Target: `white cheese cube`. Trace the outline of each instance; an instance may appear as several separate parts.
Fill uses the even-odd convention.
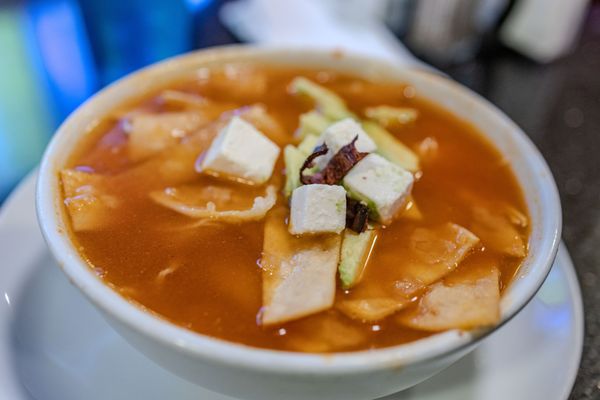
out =
[[[236,116],[224,127],[213,141],[201,163],[201,171],[208,174],[227,178],[250,184],[262,184],[269,180],[272,174],[274,166],[280,152],[280,148],[251,124]]]
[[[334,185],[312,184],[298,187],[293,191],[291,199],[291,214],[288,228],[290,233],[294,235],[329,233],[339,233],[345,228],[346,220],[346,191],[342,186]]]
[[[355,120],[351,118],[346,118],[328,127],[322,134],[318,141],[317,145],[326,144],[328,148],[328,152],[324,155],[319,157],[315,160],[318,168],[323,169],[334,155],[344,146],[348,144],[358,135],[358,138],[355,144],[356,148],[359,152],[374,152],[377,148],[375,143]]]
[[[343,179],[343,184],[351,197],[366,202],[374,217],[384,224],[390,223],[398,211],[404,204],[407,197],[411,191],[414,179],[412,174],[401,167],[376,154],[369,154],[355,165]]]

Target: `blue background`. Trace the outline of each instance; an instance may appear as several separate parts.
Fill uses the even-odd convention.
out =
[[[38,163],[44,148],[54,131],[67,115],[92,94],[107,84],[138,68],[193,49],[215,44],[215,38],[206,36],[206,24],[202,18],[217,5],[211,0],[49,0],[11,1],[1,0],[0,5],[0,202],[23,176]]]

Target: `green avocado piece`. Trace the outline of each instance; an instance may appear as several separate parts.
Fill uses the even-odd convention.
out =
[[[317,146],[318,140],[319,142],[319,137],[314,135],[307,135],[298,146],[298,150],[305,154],[305,158],[312,154],[314,150]]]
[[[298,146],[288,145],[284,148],[284,157],[286,176],[286,181],[284,191],[285,196],[289,197],[293,191],[295,189],[301,185],[300,178],[300,169],[307,158],[313,151],[317,144],[319,137],[314,135],[308,135]],[[308,172],[314,172],[313,170],[309,169]]]
[[[317,110],[313,110],[300,115],[299,122],[300,120],[298,131],[297,129],[296,137],[303,139],[313,136],[317,137],[325,130],[329,127],[333,121],[324,116]]]
[[[349,117],[355,117],[353,113],[349,111],[343,99],[332,91],[304,77],[297,77],[291,82],[290,89],[292,93],[306,96],[313,100],[318,111],[322,113],[327,118],[334,121]]]
[[[344,289],[349,289],[354,286],[360,281],[368,261],[369,256],[377,238],[377,230],[370,227],[367,230],[359,234],[349,229],[345,229],[342,244],[340,262],[338,266],[339,275]]]
[[[284,149],[284,158],[286,178],[284,193],[286,197],[290,196],[294,189],[300,186],[300,170],[307,157],[303,152],[293,145],[287,145]]]
[[[377,145],[377,153],[392,162],[412,172],[415,172],[419,170],[419,158],[412,150],[397,139],[393,135],[380,125],[371,121],[365,121],[362,125],[365,131]]]
[[[297,77],[291,82],[290,89],[292,93],[307,96],[315,102],[316,109],[301,115],[298,136],[304,138],[313,135],[319,135],[331,124],[339,120],[350,117],[359,120],[347,107],[345,101],[334,92],[304,77]],[[373,121],[363,121],[362,126],[365,131],[377,145],[377,152],[390,161],[412,172],[419,171],[419,158],[413,151],[396,138],[381,125]],[[412,109],[395,109],[385,106],[373,107],[370,113],[383,114],[387,117],[394,116],[403,119],[409,119],[416,118],[416,113],[412,113]]]

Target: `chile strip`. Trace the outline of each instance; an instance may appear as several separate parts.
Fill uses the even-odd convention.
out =
[[[346,219],[346,227],[358,233],[365,231],[367,227],[368,217],[369,211],[367,206],[361,202],[353,199],[347,196]]]
[[[310,176],[302,174],[304,170],[313,166],[313,162],[316,157],[326,154],[328,150],[326,143],[317,147],[311,155],[305,161],[300,170],[300,180],[302,184],[326,184],[331,185],[338,184],[353,166],[369,153],[360,152],[355,148],[355,143],[358,138],[358,134],[350,143],[342,147],[331,159],[323,170]]]

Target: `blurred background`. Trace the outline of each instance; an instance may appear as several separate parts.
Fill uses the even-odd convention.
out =
[[[562,144],[566,153],[560,162],[570,163],[583,156],[586,150],[585,123],[595,117],[586,113],[599,105],[598,72],[600,65],[600,4],[582,0],[246,0],[233,1],[212,0],[0,0],[0,202],[20,179],[37,164],[49,137],[66,116],[88,97],[109,83],[138,68],[190,50],[229,43],[252,42],[268,44],[342,47],[405,64],[417,64],[411,53],[489,98],[520,124],[547,153]],[[576,194],[585,185],[582,171],[566,179],[565,195]],[[555,164],[554,173],[562,175],[561,165]],[[567,141],[561,136],[577,136],[577,140]]]
[[[600,1],[583,0],[163,0],[0,0],[0,203],[26,174],[37,165],[46,144],[59,124],[80,104],[104,86],[138,68],[193,49],[242,42],[279,45],[344,48],[384,58],[401,65],[429,65],[470,87],[504,110],[531,137],[548,161],[557,181],[563,203],[565,224],[563,235],[574,259],[583,288],[587,313],[586,349],[581,371],[572,396],[577,399],[600,399],[600,291],[596,290],[599,278],[600,206]]]

